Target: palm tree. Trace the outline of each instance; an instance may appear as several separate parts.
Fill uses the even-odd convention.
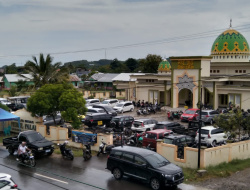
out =
[[[40,54],[39,59],[39,63],[34,55],[32,58],[32,61],[27,61],[25,65],[25,69],[32,75],[35,87],[40,87],[46,84],[54,83],[58,83],[69,80],[68,71],[69,70],[65,67],[61,67],[61,62],[58,62],[54,64],[52,64],[53,58],[49,53],[46,57],[46,60],[43,55],[44,54]]]

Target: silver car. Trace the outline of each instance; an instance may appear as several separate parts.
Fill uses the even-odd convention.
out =
[[[202,110],[201,117],[202,121],[206,123],[210,123],[212,125],[214,122],[214,118],[219,115],[219,112],[215,110]],[[196,117],[199,118],[199,116]]]

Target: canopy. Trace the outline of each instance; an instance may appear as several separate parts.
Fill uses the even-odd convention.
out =
[[[1,108],[0,109],[0,123],[1,121],[4,122],[4,121],[17,120],[18,121],[19,131],[20,129],[20,117],[6,111]]]

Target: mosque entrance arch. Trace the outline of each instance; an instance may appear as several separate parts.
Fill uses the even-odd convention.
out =
[[[185,106],[192,107],[193,103],[193,94],[191,90],[186,88],[182,89],[181,89],[178,96],[179,102],[178,108],[179,107],[183,107]]]

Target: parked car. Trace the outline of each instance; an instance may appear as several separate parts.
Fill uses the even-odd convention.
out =
[[[96,108],[100,108],[106,111],[106,113],[107,113],[113,116],[117,116],[117,112],[111,107],[105,104],[95,104],[91,107]]]
[[[197,115],[198,117],[199,109],[195,108],[191,108],[193,109],[188,109],[184,111],[184,112],[181,116],[181,121],[191,121],[196,120]]]
[[[43,124],[46,125],[47,125],[62,124],[63,122],[63,118],[62,120],[61,114],[57,114],[55,117],[55,122],[54,124],[54,120],[52,116],[48,116],[48,115],[43,116]]]
[[[18,188],[17,184],[14,182],[11,176],[11,175],[3,173],[0,173],[0,190],[17,190]]]
[[[112,118],[113,117],[109,114],[105,113],[93,113],[91,114],[87,114],[85,117],[84,123],[90,128],[93,127],[101,126],[105,126],[109,127],[110,126],[110,122]]]
[[[17,111],[17,110],[25,108],[25,106],[24,105],[19,103],[17,104],[12,103],[10,104],[5,104],[13,111]]]
[[[94,104],[96,104],[100,103],[100,100],[98,99],[88,99],[84,101],[86,101],[85,107],[86,105],[86,107],[90,106]]]
[[[101,104],[105,104],[110,106],[113,107],[117,105],[119,101],[117,100],[119,99],[109,99],[102,101]]]
[[[163,129],[172,130],[173,132],[173,128],[174,129],[181,126],[180,123],[176,122],[162,121],[163,122],[159,122],[155,125],[154,129]]]
[[[11,102],[4,98],[0,98],[0,103],[4,105],[11,104]]]
[[[227,140],[227,137],[223,130],[219,128],[216,128],[212,126],[201,127],[201,143],[203,144],[216,146],[216,144],[224,141]],[[198,142],[199,136],[199,131],[198,129],[195,139],[195,141]]]
[[[147,147],[150,143],[150,148],[152,148],[156,149],[156,144],[158,139],[163,139],[164,137],[169,135],[173,133],[171,130],[163,129],[157,129],[149,131],[146,132],[144,137],[143,138],[142,146],[143,146]]]
[[[153,130],[154,127],[157,123],[157,121],[153,119],[138,119],[134,121],[131,128],[133,132],[134,131],[139,132],[143,132]]]
[[[87,107],[87,111],[86,114],[97,113],[105,113],[105,110],[100,108]]]
[[[219,115],[219,112],[215,110],[202,110],[201,114],[201,118],[203,122],[208,123],[210,123],[212,125],[214,122],[214,118]],[[199,114],[200,114],[199,112],[197,117],[199,118]]]
[[[131,128],[133,121],[134,123],[134,118],[131,116],[115,116],[115,118],[114,116],[110,122],[110,126],[115,130],[113,131],[123,131],[125,127],[126,128]]]
[[[163,142],[167,144],[171,144],[179,146],[181,145],[186,146],[192,146],[194,143],[194,138],[190,136],[184,135],[172,134],[174,135],[170,135],[164,138],[163,141]]]
[[[19,145],[23,142],[26,142],[29,149],[31,149],[35,156],[47,155],[51,155],[52,154],[54,150],[54,146],[52,142],[45,139],[40,133],[35,131],[30,130],[28,131],[24,131],[19,133],[19,135],[15,137],[11,137],[3,139],[3,146],[5,146],[9,153],[12,154],[17,150],[18,150]]]
[[[131,111],[131,113],[134,109],[134,106],[132,102],[130,101],[124,101],[126,102],[121,102],[117,104],[114,108],[114,110],[118,112],[118,113],[122,113],[124,112]]]
[[[131,177],[149,183],[153,190],[158,190],[162,187],[169,186],[175,186],[183,182],[184,178],[183,172],[181,168],[170,162],[165,158],[159,154],[151,150],[134,147],[126,146],[121,147],[117,147],[113,148],[109,157],[107,161],[107,169],[111,171],[115,179],[122,179],[123,175]]]

